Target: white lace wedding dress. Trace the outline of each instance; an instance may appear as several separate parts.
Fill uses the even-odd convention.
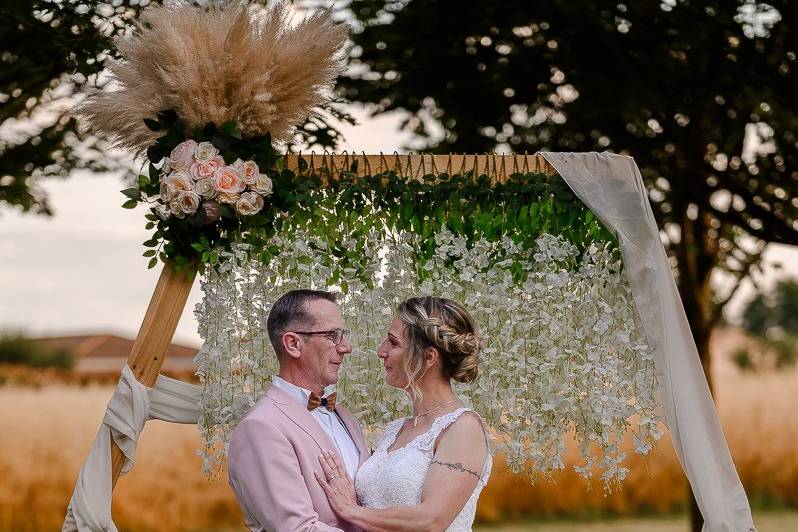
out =
[[[442,431],[452,423],[463,413],[471,410],[463,407],[435,419],[430,429],[405,445],[390,452],[388,450],[394,442],[406,418],[395,420],[386,427],[385,432],[377,448],[370,458],[360,467],[356,475],[355,486],[358,498],[363,506],[374,508],[384,508],[400,506],[414,506],[419,504],[425,479],[432,460],[435,441]],[[471,531],[475,515],[478,497],[486,484],[491,471],[492,459],[489,450],[477,484],[469,499],[447,530],[449,532]]]

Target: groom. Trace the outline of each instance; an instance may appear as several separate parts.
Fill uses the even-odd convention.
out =
[[[358,467],[368,458],[368,451],[357,421],[349,412],[335,403],[335,394],[324,395],[324,389],[338,382],[340,365],[345,354],[352,352],[334,294],[322,291],[296,290],[285,294],[274,303],[267,320],[268,335],[279,361],[279,372],[261,400],[247,413],[231,434],[228,453],[229,481],[244,514],[247,526],[253,531],[350,531],[356,529],[336,517],[314,475],[320,467],[318,459],[322,450],[332,450],[337,453],[353,480]]]

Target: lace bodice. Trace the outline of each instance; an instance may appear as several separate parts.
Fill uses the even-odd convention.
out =
[[[386,427],[385,432],[375,452],[358,470],[355,483],[358,498],[364,506],[374,508],[385,508],[399,506],[414,506],[420,503],[424,483],[432,460],[435,441],[442,431],[450,425],[463,413],[470,410],[466,408],[460,408],[435,419],[429,431],[418,436],[403,446],[389,452],[388,450],[394,442],[406,418],[395,420]],[[469,499],[447,530],[449,532],[470,531],[475,517],[477,501],[480,493],[486,484],[491,471],[492,459],[489,451],[478,482]]]

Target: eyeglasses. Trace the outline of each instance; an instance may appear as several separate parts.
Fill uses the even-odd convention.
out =
[[[309,335],[322,335],[333,341],[334,345],[339,345],[343,341],[344,337],[348,338],[350,334],[350,330],[344,329],[331,329],[333,330],[313,331],[288,331],[296,334]]]

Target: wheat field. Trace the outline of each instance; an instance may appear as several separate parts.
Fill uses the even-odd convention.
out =
[[[59,529],[79,470],[97,430],[114,387],[106,385],[85,386],[47,385],[37,388],[10,386],[0,388],[0,530],[35,531]],[[666,435],[647,461],[631,458],[631,471],[622,489],[606,496],[598,483],[588,490],[585,481],[570,471],[555,475],[553,481],[528,482],[507,472],[498,456],[492,477],[479,502],[478,519],[492,531],[522,530],[678,530],[686,504],[686,481]],[[755,522],[761,508],[798,508],[798,418],[794,414],[798,385],[798,369],[752,376],[736,370],[725,355],[746,340],[736,331],[726,331],[714,337],[716,398],[732,454],[755,511]],[[241,515],[224,476],[211,482],[200,474],[199,435],[195,427],[155,422],[148,423],[142,434],[134,470],[121,478],[114,494],[114,518],[121,531],[241,529]],[[633,516],[665,514],[677,517],[634,528],[639,521],[622,521],[615,525],[556,525],[556,519],[592,519],[610,516]],[[776,515],[762,513],[761,531],[798,529],[798,511]],[[545,519],[539,527],[529,520]],[[509,521],[518,525],[500,525]]]

